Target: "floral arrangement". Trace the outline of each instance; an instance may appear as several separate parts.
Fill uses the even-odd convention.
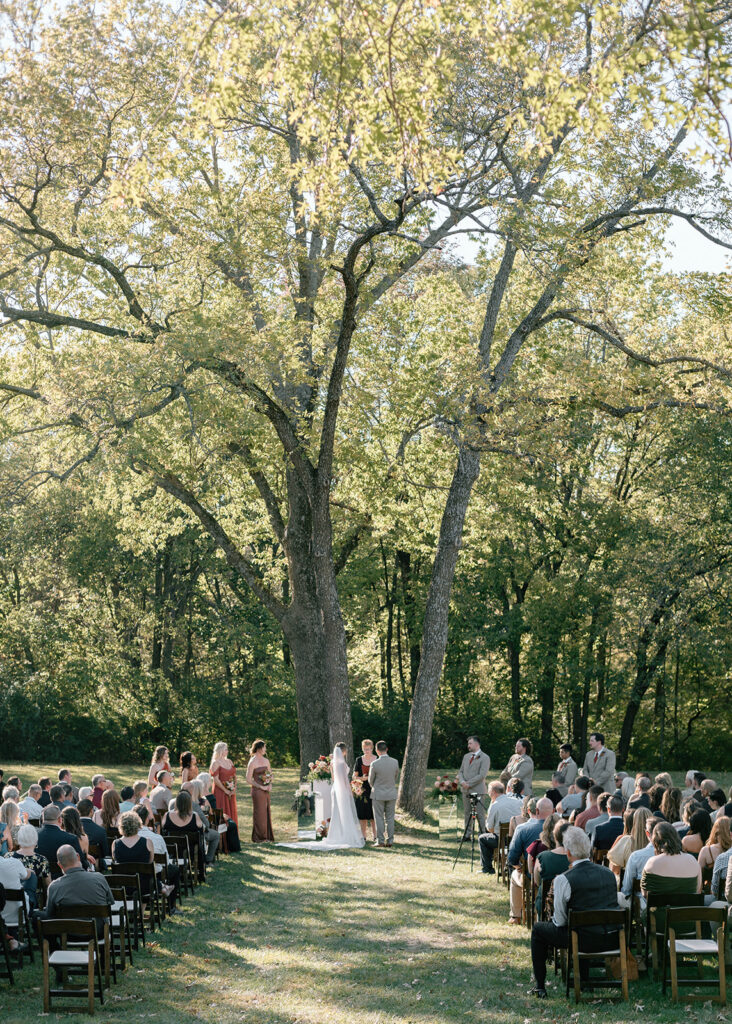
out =
[[[316,830],[316,839],[321,840],[325,839],[328,835],[330,822],[331,819],[327,819],[322,821]]]
[[[435,779],[431,795],[433,799],[443,802],[456,796],[460,790],[459,784],[457,778],[453,779],[446,775]]]
[[[309,763],[309,772],[307,777],[308,781],[332,781],[331,776],[331,755],[319,755],[317,760]]]
[[[261,785],[271,785],[273,777],[271,770],[265,770],[260,777],[261,781]]]
[[[351,781],[351,789],[355,797],[359,797],[363,795],[364,785],[364,780],[360,778],[356,778]]]
[[[294,799],[292,809],[297,812],[298,817],[306,816],[311,813],[311,807],[312,795],[308,784],[302,783],[294,793]]]
[[[235,783],[234,779],[230,779],[224,783],[224,787],[227,793],[231,795],[235,794]]]

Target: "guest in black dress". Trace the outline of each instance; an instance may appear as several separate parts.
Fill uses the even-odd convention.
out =
[[[118,825],[121,837],[112,843],[112,856],[115,864],[123,865],[127,863],[141,864],[154,862],[154,850],[151,840],[138,835],[143,822],[135,811],[120,813]],[[150,876],[140,876],[142,896],[148,895],[150,890]]]
[[[360,795],[355,795],[356,810],[364,839],[368,838],[368,826],[370,822],[373,842],[376,842],[376,834],[371,797],[371,788],[368,782],[368,777],[370,766],[376,759],[373,742],[369,739],[364,739],[362,743],[362,754],[356,760],[352,776],[353,780],[361,780],[363,788]]]

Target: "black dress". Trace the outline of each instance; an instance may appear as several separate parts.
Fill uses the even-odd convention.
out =
[[[362,756],[360,756],[356,759],[354,770],[364,781],[362,794],[359,796],[355,796],[355,802],[358,820],[373,820],[373,811],[371,797],[371,788],[367,780],[369,772],[370,766],[364,764]]]
[[[148,863],[150,857],[146,837],[140,837],[132,847],[129,847],[119,839],[113,843],[112,852],[114,863],[122,865],[126,863]],[[143,896],[148,895],[150,888],[150,876],[140,876],[141,890]]]

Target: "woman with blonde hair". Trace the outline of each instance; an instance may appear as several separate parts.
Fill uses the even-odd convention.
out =
[[[673,787],[673,779],[669,772],[661,772],[654,777],[654,784],[663,786],[665,789],[669,789]]]
[[[732,836],[730,828],[730,817],[720,816],[714,822],[710,836],[698,855],[698,862],[701,869],[713,867],[719,855],[732,847]]]
[[[6,826],[10,835],[10,847],[17,845],[17,837],[18,831],[22,824],[21,813],[17,804],[12,800],[6,800],[0,807],[0,834],[3,831],[2,826]]]
[[[646,822],[651,816],[650,810],[644,807],[627,810],[624,817],[625,832],[615,842],[607,854],[610,868],[620,881],[622,875],[631,854],[646,847],[648,843],[646,832]]]
[[[228,754],[228,745],[222,741],[218,741],[214,747],[209,772],[213,779],[217,807],[238,824],[238,818],[236,796],[236,769]]]
[[[635,779],[630,776],[626,776],[621,785],[621,795],[623,800],[626,805],[631,798],[635,790]]]

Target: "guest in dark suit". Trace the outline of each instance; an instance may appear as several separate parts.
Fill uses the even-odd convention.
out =
[[[608,802],[609,817],[607,821],[597,825],[594,831],[594,837],[593,848],[599,850],[609,850],[613,845],[615,841],[623,832],[623,802],[621,797],[613,795]]]
[[[47,776],[39,779],[38,785],[40,785],[42,791],[41,795],[38,799],[39,804],[44,808],[51,803],[51,798],[50,794],[51,786],[51,780]]]
[[[112,906],[114,898],[108,883],[99,873],[84,871],[77,852],[70,844],[64,844],[58,849],[57,856],[63,875],[51,883],[48,890],[46,908],[42,911],[36,912],[36,916],[45,919],[64,918],[64,907],[80,905],[89,906]],[[103,934],[103,920],[97,918],[97,927],[100,935]]]
[[[88,798],[80,801],[77,808],[81,818],[83,828],[91,843],[99,846],[101,852],[102,862],[97,864],[97,870],[105,871],[106,868],[103,862],[103,858],[111,856],[110,851],[109,843],[105,829],[93,821],[92,816],[94,809],[92,801]]]
[[[85,871],[88,865],[86,857],[81,849],[78,838],[59,827],[60,810],[53,804],[49,804],[43,811],[43,826],[38,833],[38,841],[36,853],[45,857],[48,861],[53,880],[59,878],[61,873],[57,858],[59,849],[66,844],[76,850]]]

